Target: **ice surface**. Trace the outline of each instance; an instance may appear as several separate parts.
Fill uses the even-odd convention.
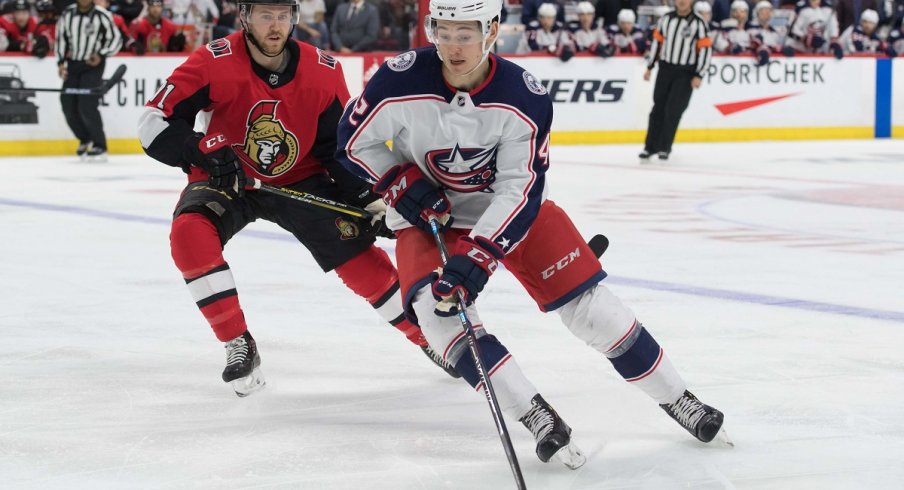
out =
[[[222,488],[379,489],[506,489],[515,487],[483,396],[442,372],[331,275],[323,275],[305,250],[269,222],[250,225],[226,249],[247,318],[261,352],[268,387],[242,400],[219,377],[226,355],[194,305],[169,255],[168,223],[184,178],[180,171],[139,156],[112,156],[109,163],[83,163],[74,158],[0,158],[6,185],[0,199],[0,302],[0,487],[20,489]],[[624,383],[604,358],[574,338],[553,314],[541,314],[507,271],[495,275],[480,300],[482,319],[516,356],[525,372],[569,423],[589,462],[577,471],[537,461],[530,434],[516,421],[507,422],[530,489],[904,489],[904,169],[902,141],[848,141],[805,143],[678,144],[668,164],[638,165],[639,146],[554,147],[549,177],[552,198],[566,209],[587,237],[604,232],[612,242],[604,258],[609,287],[627,302],[662,344],[697,396],[724,411],[734,449],[696,443],[639,390]]]

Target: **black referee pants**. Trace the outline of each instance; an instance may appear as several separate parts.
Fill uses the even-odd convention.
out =
[[[94,146],[107,149],[107,143],[103,127],[103,122],[99,110],[100,96],[90,95],[72,95],[62,94],[60,98],[63,112],[67,123],[71,130],[81,143],[93,142]],[[83,61],[69,61],[67,68],[68,74],[63,83],[63,88],[93,88],[101,85],[105,66],[105,60],[93,68]]]
[[[654,104],[649,117],[648,128],[645,143],[645,151],[649,153],[670,152],[680,120],[689,103],[693,90],[691,82],[695,74],[693,67],[688,67],[660,62],[653,93]]]

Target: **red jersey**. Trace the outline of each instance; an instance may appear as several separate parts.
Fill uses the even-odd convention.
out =
[[[25,27],[21,28],[13,21],[11,17],[0,16],[0,29],[5,30],[9,41],[8,51],[18,51],[29,52],[37,26],[37,20],[33,17],[29,17],[28,21]]]
[[[37,26],[35,32],[35,37],[42,35],[48,39],[51,49],[53,48],[56,37],[56,24],[57,22],[55,18],[54,20],[42,20]]]
[[[339,62],[313,46],[290,39],[285,46],[290,60],[284,73],[272,72],[254,62],[249,55],[242,30],[196,49],[170,76],[165,84],[146,105],[147,109],[139,121],[139,137],[147,154],[165,164],[187,168],[183,158],[184,141],[192,134],[196,115],[201,111],[211,112],[207,134],[223,133],[243,163],[246,174],[276,185],[291,184],[327,170],[340,186],[361,188],[362,182],[343,169],[335,159],[337,142],[336,129],[349,95]],[[189,180],[200,180],[207,177],[200,169],[192,167]]]
[[[136,43],[143,43],[147,53],[159,53],[166,52],[171,36],[177,32],[177,27],[173,22],[166,18],[161,16],[157,24],[152,24],[147,17],[142,17],[134,20],[131,24],[131,33]]]

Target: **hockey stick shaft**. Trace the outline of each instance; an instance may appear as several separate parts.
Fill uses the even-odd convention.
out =
[[[477,369],[479,379],[483,384],[486,398],[517,485],[519,490],[526,490],[526,485],[507,429],[488,373],[483,360],[472,325],[465,310],[466,304],[464,293],[460,290],[457,290],[458,316],[462,327],[466,335],[470,353]],[[442,263],[446,263],[449,257],[447,248],[438,222],[435,217],[430,217],[431,230],[438,248]]]
[[[266,192],[298,201],[306,204],[363,219],[368,220],[372,219],[373,215],[369,212],[363,209],[343,203],[305,192],[282,187],[273,186],[262,182],[258,179],[253,179],[253,183],[250,188]]]
[[[116,69],[111,77],[103,82],[100,86],[89,88],[74,87],[58,88],[0,88],[0,92],[8,93],[35,92],[49,92],[60,93],[66,95],[105,95],[110,89],[121,81],[126,70],[126,65],[122,64]]]

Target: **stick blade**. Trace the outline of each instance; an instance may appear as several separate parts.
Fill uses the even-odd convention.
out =
[[[601,257],[607,249],[609,245],[609,241],[607,237],[601,234],[598,234],[592,238],[588,243],[588,245],[592,251],[593,251],[597,258]]]
[[[111,88],[118,84],[122,80],[127,68],[125,64],[119,65],[110,78],[105,81],[104,82],[101,88],[103,94],[107,93]]]

